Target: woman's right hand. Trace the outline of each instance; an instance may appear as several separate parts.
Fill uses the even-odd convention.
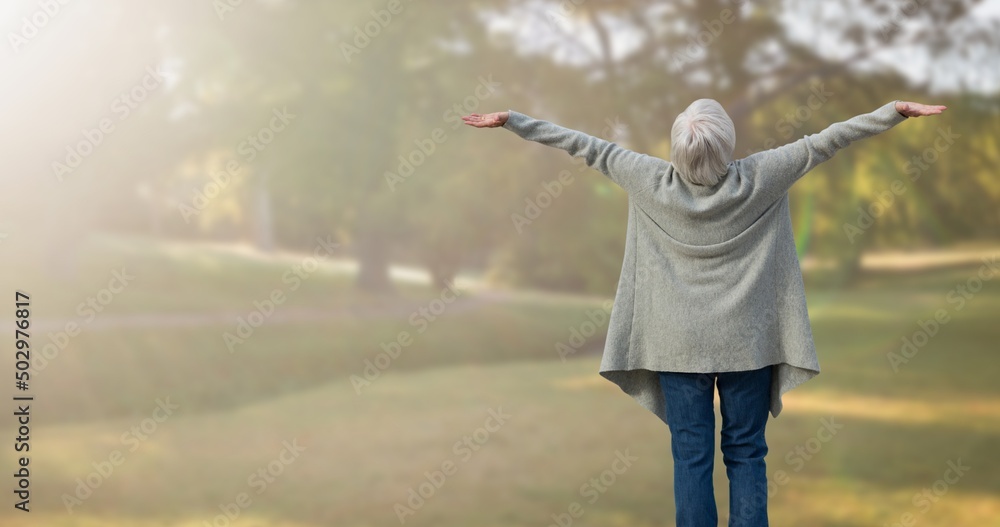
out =
[[[897,101],[894,108],[901,114],[907,117],[916,117],[934,115],[942,113],[947,107],[942,105],[928,105],[912,102]]]
[[[503,126],[507,121],[509,116],[509,112],[505,111],[486,114],[485,115],[474,113],[462,117],[463,121],[468,125],[480,128],[490,128]]]

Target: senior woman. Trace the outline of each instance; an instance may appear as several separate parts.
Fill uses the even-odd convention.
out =
[[[716,100],[698,99],[676,118],[671,130],[671,161],[628,150],[614,143],[514,111],[463,116],[464,123],[478,128],[503,127],[523,138],[561,149],[584,160],[627,192],[629,204],[624,258],[599,373],[661,419],[670,428],[677,526],[716,526],[718,518],[712,481],[715,446],[714,393],[718,386],[721,418],[721,447],[730,489],[730,526],[768,526],[765,427],[769,412],[776,418],[782,409],[781,395],[819,374],[789,212],[787,191],[805,173],[853,142],[885,131],[908,118],[940,114],[946,107],[894,101],[786,145],[734,160],[735,132],[730,117]]]

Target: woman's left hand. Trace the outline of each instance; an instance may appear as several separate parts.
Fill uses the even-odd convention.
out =
[[[486,114],[485,115],[474,113],[462,117],[465,124],[479,128],[486,128],[501,127],[506,123],[509,116],[509,112],[505,111]]]

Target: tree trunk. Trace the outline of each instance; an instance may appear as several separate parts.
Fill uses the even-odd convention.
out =
[[[359,267],[355,286],[366,292],[381,294],[394,294],[398,292],[389,275],[389,254],[385,238],[379,230],[371,227],[365,220],[361,218],[356,233],[355,253]]]

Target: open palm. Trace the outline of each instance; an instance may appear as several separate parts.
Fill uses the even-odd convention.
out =
[[[899,113],[908,117],[916,117],[934,115],[942,113],[947,107],[942,105],[927,105],[919,103],[900,101],[896,103],[895,108]]]
[[[507,120],[509,115],[507,111],[485,114],[485,115],[474,113],[462,117],[463,121],[468,125],[480,128],[490,128],[503,126]]]

